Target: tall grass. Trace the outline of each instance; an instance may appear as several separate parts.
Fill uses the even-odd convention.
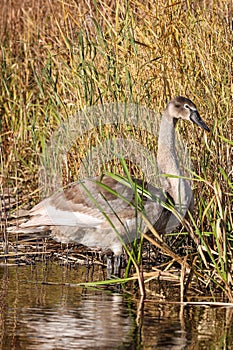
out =
[[[232,286],[232,247],[233,243],[232,192],[232,122],[230,92],[231,61],[230,44],[230,1],[150,1],[78,1],[53,1],[2,0],[0,35],[1,46],[0,113],[2,214],[2,225],[6,222],[11,207],[30,207],[39,200],[38,182],[39,156],[43,152],[50,137],[59,125],[84,107],[116,101],[138,103],[161,112],[168,100],[179,94],[190,97],[196,103],[203,118],[212,131],[208,137],[190,126],[180,125],[180,131],[189,148],[195,173],[194,183],[196,202],[194,214],[190,219],[193,232],[207,252],[206,264],[201,260],[197,260],[197,270],[203,272],[230,293]],[[106,138],[110,132],[107,127],[100,132],[94,131],[80,136],[75,151],[75,170],[67,169],[64,177],[73,179],[77,175],[79,166],[90,146],[90,140],[95,145],[99,137]],[[131,136],[145,144],[145,134],[130,130]],[[148,144],[155,145],[152,137]]]

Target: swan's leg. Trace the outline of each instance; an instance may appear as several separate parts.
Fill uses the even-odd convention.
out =
[[[112,255],[107,255],[107,279],[111,279],[112,271],[113,267],[112,266]]]
[[[120,276],[121,259],[121,255],[114,255],[114,275],[116,276]]]

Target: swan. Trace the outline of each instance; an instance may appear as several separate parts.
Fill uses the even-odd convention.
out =
[[[29,211],[30,219],[19,226],[19,230],[23,231],[34,228],[34,232],[40,232],[49,229],[53,238],[60,242],[66,243],[75,242],[90,247],[98,247],[104,251],[111,250],[115,255],[114,274],[118,274],[119,264],[119,257],[122,253],[122,246],[140,237],[140,232],[146,229],[146,223],[140,219],[140,213],[132,203],[135,203],[135,189],[122,179],[106,174],[100,176],[73,183],[68,187],[43,200]],[[173,176],[163,177],[160,189],[145,183],[145,187],[149,189],[150,196],[143,196],[143,211],[148,219],[159,233],[170,232],[176,228],[180,223],[176,216],[164,208],[162,203],[167,201],[168,197],[172,200],[174,207],[182,217],[193,208],[193,193],[189,183],[182,175],[175,148],[175,129],[178,119],[190,121],[196,124],[206,131],[210,131],[200,116],[196,106],[190,99],[178,95],[168,103],[162,115],[158,140],[157,164],[160,174],[168,174]],[[142,184],[137,179],[135,183]]]

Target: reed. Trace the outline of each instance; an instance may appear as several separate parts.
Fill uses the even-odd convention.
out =
[[[0,104],[0,117],[1,200],[2,218],[1,222],[3,233],[13,210],[21,208],[28,208],[39,201],[38,177],[40,166],[40,154],[44,153],[49,140],[58,126],[87,106],[99,105],[117,101],[140,104],[161,112],[168,100],[177,95],[189,96],[197,105],[203,118],[211,129],[210,136],[205,136],[196,130],[180,126],[180,132],[184,141],[188,144],[192,162],[196,202],[195,210],[186,230],[186,235],[198,238],[194,255],[198,252],[198,244],[205,253],[199,255],[193,267],[194,271],[211,290],[215,284],[224,290],[228,298],[232,300],[232,257],[233,235],[232,198],[232,124],[230,90],[231,73],[230,34],[230,1],[156,1],[116,1],[112,3],[102,0],[89,2],[85,1],[51,1],[3,0],[0,25],[1,52],[0,85],[1,89]],[[94,126],[88,132],[78,136],[76,145],[69,151],[67,165],[63,170],[64,183],[77,179],[81,163],[91,145],[97,145],[114,133],[132,137],[151,149],[156,145],[156,138],[145,132],[121,125],[120,130],[114,131],[108,126]],[[109,170],[117,170],[122,174],[122,166],[117,160],[109,164]],[[135,166],[130,172],[141,172]]]

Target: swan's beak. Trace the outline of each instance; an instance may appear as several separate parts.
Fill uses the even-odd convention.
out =
[[[205,130],[209,132],[210,130],[201,118],[198,112],[199,111],[191,111],[191,113],[189,117],[192,122],[193,122]]]

